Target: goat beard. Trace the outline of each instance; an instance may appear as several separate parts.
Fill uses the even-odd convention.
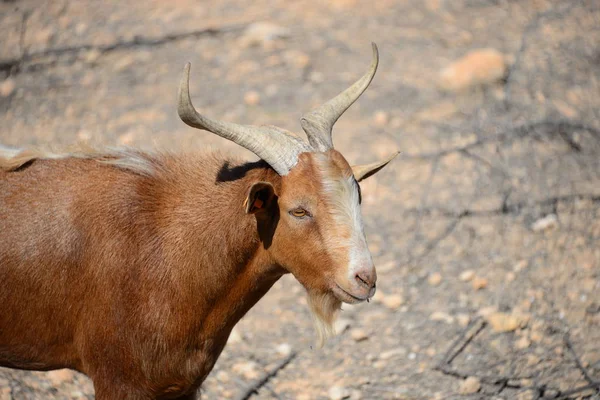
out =
[[[307,301],[310,308],[313,321],[317,335],[317,344],[319,348],[322,348],[326,340],[330,337],[335,335],[334,323],[341,309],[342,302],[332,294],[328,293],[309,291]]]

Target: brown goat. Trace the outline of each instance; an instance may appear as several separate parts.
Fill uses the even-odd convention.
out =
[[[341,302],[357,303],[374,295],[376,275],[362,227],[358,181],[378,171],[393,158],[366,166],[351,167],[331,143],[331,128],[340,115],[361,95],[375,74],[378,59],[376,45],[371,70],[348,89],[302,119],[309,143],[278,128],[243,126],[209,119],[195,111],[188,94],[189,63],[180,86],[178,111],[184,123],[228,138],[256,153],[262,160],[245,164],[218,156],[152,155],[134,151],[59,155],[0,149],[0,366],[41,371],[68,367],[83,372],[92,378],[97,399],[191,399],[214,365],[236,323],[284,273],[292,273],[306,289],[320,338],[328,335]]]

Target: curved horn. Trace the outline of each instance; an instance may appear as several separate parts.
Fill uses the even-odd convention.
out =
[[[284,130],[279,128],[262,126],[240,125],[211,119],[197,112],[192,103],[189,92],[189,76],[191,64],[189,62],[185,65],[178,92],[178,113],[182,121],[192,127],[205,130],[232,141],[249,150],[268,163],[279,175],[286,175],[297,162],[298,156],[301,152],[312,151],[308,144]]]
[[[353,104],[369,85],[373,78],[377,69],[379,56],[376,44],[372,42],[373,55],[373,59],[370,67],[367,73],[347,89],[315,110],[303,116],[301,120],[301,126],[306,133],[310,144],[321,152],[333,148],[332,135],[332,127],[341,115]]]

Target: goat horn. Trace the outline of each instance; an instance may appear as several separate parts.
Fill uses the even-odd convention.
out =
[[[321,152],[333,148],[332,135],[332,127],[338,119],[360,96],[369,85],[373,78],[377,69],[379,56],[376,44],[372,42],[373,58],[369,71],[364,75],[351,86],[344,91],[315,110],[303,116],[301,120],[301,126],[306,133],[310,144]]]
[[[280,128],[262,126],[240,125],[211,119],[197,112],[192,103],[189,92],[189,78],[191,63],[185,65],[178,92],[178,114],[182,121],[192,127],[205,130],[232,141],[249,150],[265,161],[280,175],[286,175],[297,162],[300,152],[313,151],[310,146],[299,138]]]

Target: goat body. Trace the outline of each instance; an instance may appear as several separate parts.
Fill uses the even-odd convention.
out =
[[[193,393],[211,369],[224,346],[232,327],[268,290],[284,272],[269,259],[262,250],[254,216],[245,213],[241,206],[252,181],[267,181],[276,186],[281,178],[263,162],[228,168],[229,163],[216,157],[199,158],[137,155],[136,161],[156,171],[150,174],[101,162],[93,158],[33,159],[14,171],[0,171],[0,281],[2,285],[0,292],[0,365],[16,368],[42,370],[69,367],[93,377],[97,398],[158,398]]]

